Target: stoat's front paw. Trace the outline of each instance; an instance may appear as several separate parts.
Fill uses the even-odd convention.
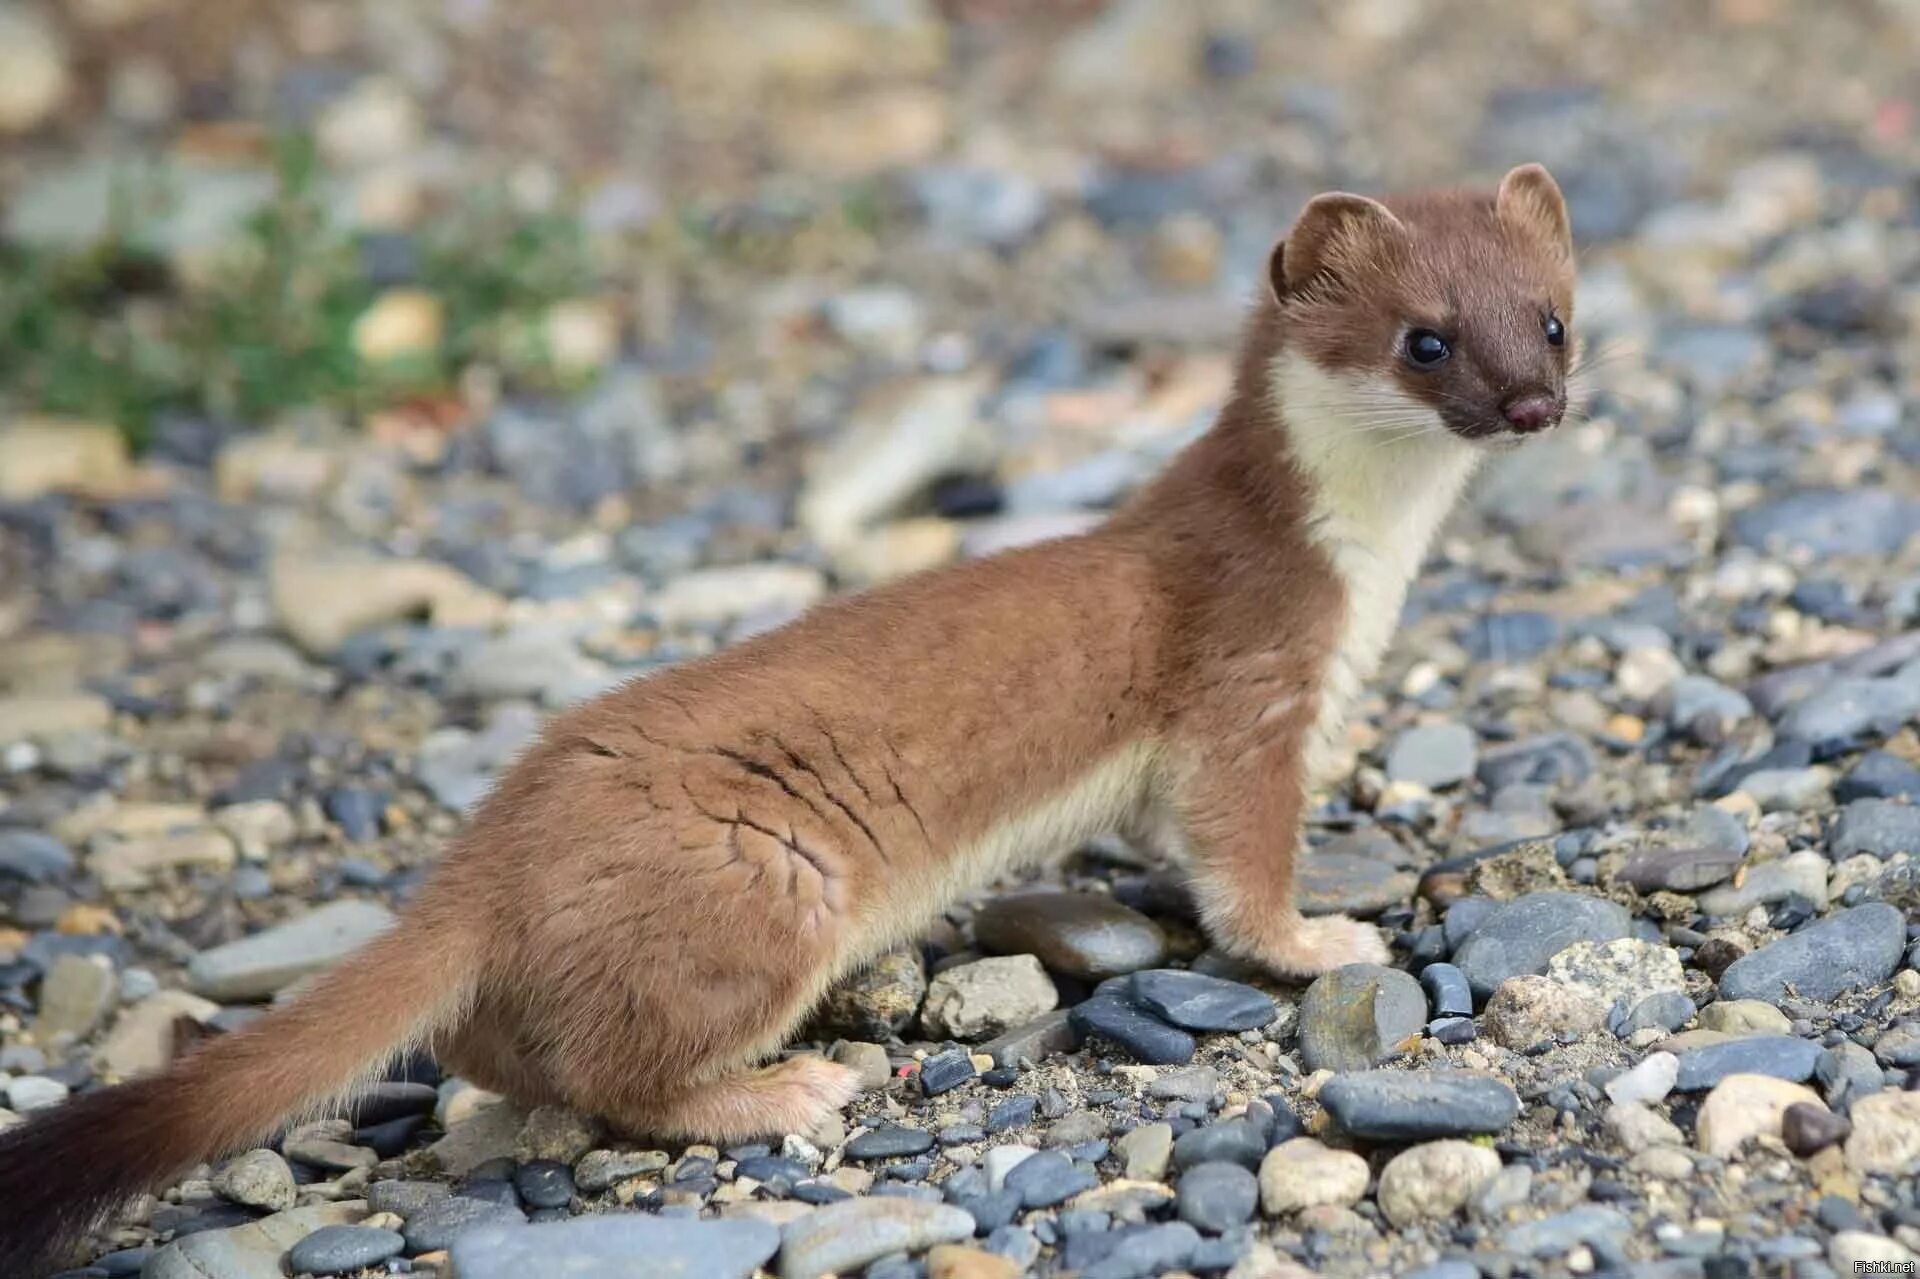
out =
[[[1263,947],[1258,960],[1277,974],[1294,977],[1312,977],[1345,965],[1359,963],[1386,964],[1391,952],[1377,928],[1364,922],[1338,915],[1299,919],[1282,935]]]

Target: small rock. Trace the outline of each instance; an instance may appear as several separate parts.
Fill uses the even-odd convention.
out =
[[[1609,1007],[1583,986],[1564,985],[1548,977],[1523,975],[1503,981],[1486,1004],[1485,1023],[1487,1034],[1504,1047],[1520,1051],[1553,1042],[1562,1035],[1577,1037],[1598,1031],[1605,1023]]]
[[[1140,1126],[1120,1137],[1115,1144],[1115,1152],[1123,1162],[1126,1177],[1130,1180],[1156,1182],[1164,1180],[1171,1158],[1174,1135],[1170,1124],[1159,1122]]]
[[[1239,1226],[1252,1219],[1260,1193],[1259,1183],[1253,1173],[1235,1163],[1207,1162],[1190,1167],[1182,1174],[1177,1190],[1177,1211],[1180,1219],[1208,1234],[1220,1234]]]
[[[1023,1160],[1004,1176],[1003,1187],[1019,1194],[1024,1208],[1053,1207],[1098,1184],[1098,1178],[1090,1169],[1076,1163],[1059,1151],[1043,1151]]]
[[[1601,1207],[1579,1207],[1512,1228],[1499,1237],[1500,1247],[1506,1251],[1528,1257],[1564,1256],[1582,1245],[1598,1241],[1616,1242],[1630,1236],[1634,1227],[1625,1215],[1613,1209]]]
[[[1417,1040],[1427,1019],[1427,1000],[1417,981],[1402,971],[1371,964],[1350,964],[1321,975],[1308,989],[1298,1009],[1301,1057],[1309,1070],[1362,1070],[1378,1064],[1404,1050],[1408,1040]]]
[[[1791,1023],[1786,1015],[1770,1004],[1758,1000],[1724,999],[1710,1004],[1700,1012],[1698,1021],[1701,1028],[1733,1035],[1768,1034],[1784,1035],[1790,1031]]]
[[[970,1057],[965,1051],[958,1049],[928,1057],[921,1063],[919,1078],[924,1095],[929,1097],[938,1096],[974,1079],[977,1073]]]
[[[72,854],[60,840],[36,831],[11,829],[0,831],[0,879],[11,879],[29,884],[44,885],[64,879],[74,872],[76,864]]]
[[[257,1149],[241,1155],[228,1162],[213,1179],[213,1188],[218,1194],[232,1202],[273,1212],[284,1211],[294,1206],[296,1191],[292,1173],[283,1157],[271,1150]]]
[[[1369,1178],[1367,1162],[1352,1152],[1331,1149],[1311,1137],[1296,1137],[1271,1149],[1262,1160],[1257,1180],[1262,1210],[1269,1216],[1281,1216],[1321,1205],[1349,1206],[1357,1202],[1365,1192]]]
[[[781,1232],[766,1222],[747,1219],[703,1220],[633,1213],[597,1215],[531,1225],[490,1224],[471,1229],[452,1244],[450,1262],[462,1279],[520,1279],[532,1275],[578,1276],[596,1279],[652,1279],[656,1276],[684,1276],[689,1279],[752,1279],[781,1246]]]
[[[921,1251],[937,1244],[962,1241],[974,1235],[975,1219],[957,1207],[911,1199],[888,1197],[851,1199],[827,1205],[783,1228],[778,1271],[783,1279],[817,1279],[821,1274],[850,1272],[891,1253]]]
[[[328,968],[394,925],[395,915],[376,903],[342,899],[322,906],[305,915],[242,940],[201,952],[189,963],[188,976],[197,994],[220,1001],[240,1001],[268,996],[310,974]]]
[[[43,1045],[53,1044],[56,1037],[83,1038],[99,1026],[116,1005],[118,998],[118,978],[111,964],[104,957],[66,954],[58,958],[42,983],[39,1014],[34,1023],[35,1038]]]
[[[822,1037],[840,1036],[863,1039],[885,1039],[905,1029],[919,1010],[929,987],[918,951],[909,949],[889,953],[864,970],[836,984],[816,1014],[813,1022]]]
[[[1749,867],[1736,883],[1719,886],[1700,895],[1698,905],[1702,913],[1718,917],[1737,917],[1757,905],[1771,904],[1796,896],[1804,898],[1821,908],[1827,904],[1829,863],[1817,853],[1805,851],[1777,860]]]
[[[1325,1083],[1318,1100],[1345,1132],[1367,1141],[1414,1141],[1501,1131],[1519,1115],[1519,1100],[1510,1085],[1499,1079],[1464,1071],[1416,1072],[1375,1070],[1339,1075]]]
[[[1845,1159],[1848,1168],[1857,1174],[1897,1176],[1909,1173],[1920,1161],[1920,1091],[1883,1091],[1854,1100],[1850,1113],[1853,1129],[1845,1144]]]
[[[1133,1003],[1175,1026],[1198,1032],[1250,1031],[1271,1024],[1279,1012],[1271,997],[1249,985],[1185,971],[1163,969],[1135,972],[1129,980],[1129,994]]]
[[[1704,1153],[1727,1158],[1748,1140],[1760,1136],[1777,1136],[1781,1133],[1782,1117],[1789,1105],[1804,1104],[1826,1109],[1814,1092],[1804,1086],[1764,1075],[1732,1074],[1717,1083],[1702,1104],[1696,1124],[1696,1144]]]
[[[1637,1102],[1620,1102],[1609,1106],[1603,1117],[1607,1131],[1621,1147],[1631,1152],[1640,1152],[1654,1147],[1683,1144],[1685,1138],[1677,1127],[1646,1104]]]
[[[447,1248],[467,1232],[481,1226],[503,1224],[520,1224],[526,1221],[524,1213],[516,1206],[489,1199],[479,1199],[456,1195],[427,1205],[407,1219],[403,1233],[406,1246],[411,1254]]]
[[[16,419],[0,431],[0,500],[25,501],[58,492],[112,489],[123,483],[131,467],[125,434],[111,425],[59,419]],[[0,48],[11,38],[0,18]],[[0,16],[19,12],[18,6],[10,4],[0,9]],[[0,61],[0,72],[6,71],[6,64]],[[11,740],[0,732],[0,740]]]
[[[1835,913],[1735,961],[1721,976],[1718,989],[1724,998],[1778,1001],[1790,986],[1803,998],[1827,1001],[1851,989],[1886,980],[1900,963],[1905,941],[1905,923],[1899,908],[1883,903],[1872,903]]]
[[[929,984],[920,1016],[929,1036],[970,1041],[997,1035],[1056,1008],[1059,994],[1038,959],[1031,955],[1008,955],[955,966],[936,975]]]
[[[154,1254],[139,1273],[145,1279],[283,1279],[282,1259],[287,1250],[319,1230],[332,1225],[350,1225],[366,1214],[366,1204],[355,1199],[342,1202],[317,1204],[280,1212],[245,1225],[204,1231],[179,1238]]]
[[[1679,955],[1672,947],[1633,938],[1621,938],[1606,942],[1577,942],[1552,957],[1546,971],[1550,979],[1593,996],[1604,1008],[1624,1000],[1631,1007],[1651,995],[1662,992],[1685,993],[1686,987]]]
[[[988,901],[974,916],[974,936],[980,947],[995,954],[1033,954],[1051,971],[1093,982],[1161,965],[1167,953],[1166,940],[1160,928],[1145,916],[1109,898],[1084,893],[1044,890],[1003,895]]]
[[[1461,1140],[1442,1140],[1411,1147],[1389,1161],[1379,1176],[1378,1200],[1382,1213],[1394,1224],[1404,1228],[1451,1217],[1462,1209],[1501,1168],[1500,1157],[1490,1149]]]
[[[1521,896],[1494,911],[1472,931],[1455,953],[1454,962],[1467,976],[1476,998],[1488,998],[1503,980],[1516,975],[1545,973],[1553,956],[1577,942],[1606,942],[1627,936],[1632,921],[1625,910],[1613,902],[1569,892],[1537,892]]]
[[[935,1141],[934,1135],[927,1131],[895,1125],[887,1125],[855,1137],[847,1144],[845,1152],[849,1159],[866,1160],[918,1155],[931,1149]]]
[[[1403,733],[1394,742],[1386,757],[1385,766],[1389,781],[1410,782],[1434,789],[1440,789],[1473,778],[1477,761],[1477,739],[1471,728],[1455,723],[1421,725]]]
[[[588,1193],[601,1193],[621,1181],[664,1170],[670,1162],[667,1152],[654,1150],[636,1151],[595,1150],[583,1155],[573,1168],[574,1179],[580,1189]]]
[[[1860,799],[1848,804],[1835,823],[1829,841],[1829,857],[1836,862],[1852,856],[1864,854],[1885,860],[1901,853],[1920,854],[1920,806],[1879,799]]]
[[[1674,1087],[1678,1077],[1679,1058],[1669,1052],[1652,1052],[1634,1067],[1608,1081],[1605,1090],[1609,1098],[1617,1103],[1655,1103],[1663,1100]]]
[[[1141,1062],[1158,1065],[1183,1064],[1191,1060],[1196,1050],[1196,1042],[1190,1034],[1171,1026],[1117,998],[1095,997],[1070,1010],[1071,1023],[1082,1035],[1099,1036],[1121,1046]]]
[[[360,1225],[333,1225],[323,1227],[294,1244],[287,1254],[288,1268],[295,1274],[338,1275],[356,1273],[364,1269],[377,1266],[402,1252],[406,1246],[404,1237],[395,1231]]]
[[[1819,1043],[1786,1035],[1755,1035],[1695,1048],[1680,1054],[1675,1088],[1683,1092],[1700,1091],[1711,1088],[1734,1074],[1757,1075],[1798,1082],[1812,1077],[1821,1052]]]
[[[1433,963],[1420,972],[1420,982],[1430,1001],[1430,1013],[1435,1018],[1458,1017],[1471,1017],[1474,1011],[1471,991],[1464,974],[1455,965],[1448,963]]]
[[[1851,1130],[1851,1123],[1844,1117],[1833,1114],[1824,1106],[1795,1102],[1783,1111],[1781,1133],[1783,1141],[1796,1156],[1807,1158],[1844,1140]]]
[[[871,1092],[886,1089],[892,1077],[891,1063],[885,1049],[877,1044],[855,1041],[839,1041],[831,1047],[828,1054],[830,1060],[855,1070],[859,1076],[863,1090]]]

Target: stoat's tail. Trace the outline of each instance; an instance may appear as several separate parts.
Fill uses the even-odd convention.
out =
[[[90,1092],[0,1133],[0,1276],[23,1277],[41,1273],[113,1210],[136,1194],[155,1190],[185,1169],[265,1140],[289,1117],[316,1110],[360,1084],[398,1052],[463,1015],[478,965],[477,928],[417,910],[401,926],[375,940],[319,980],[310,992],[230,1035],[209,1041],[157,1076]]]

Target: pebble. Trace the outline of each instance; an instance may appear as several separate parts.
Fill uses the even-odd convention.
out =
[[[526,1216],[518,1207],[491,1200],[456,1195],[427,1204],[407,1218],[403,1233],[408,1251],[415,1254],[447,1248],[466,1232],[482,1225],[524,1223]]]
[[[1836,912],[1733,962],[1721,976],[1717,985],[1723,998],[1760,1000],[1776,1004],[1790,985],[1803,999],[1828,1000],[1850,990],[1888,979],[1900,963],[1905,941],[1905,923],[1899,908],[1883,903],[1873,903]]]
[[[1787,1034],[1792,1025],[1786,1015],[1770,1004],[1758,1000],[1736,999],[1723,999],[1710,1004],[1700,1012],[1698,1021],[1701,1028],[1735,1035],[1758,1034]]]
[[[1250,1168],[1257,1167],[1269,1145],[1268,1132],[1251,1117],[1242,1116],[1216,1122],[1179,1134],[1174,1143],[1174,1159],[1176,1166],[1184,1168],[1207,1162],[1235,1162]]]
[[[1782,1115],[1781,1136],[1788,1149],[1801,1158],[1809,1157],[1844,1140],[1851,1130],[1851,1124],[1845,1117],[1834,1114],[1822,1105],[1795,1102],[1785,1109]]]
[[[402,1252],[406,1246],[405,1238],[395,1231],[360,1225],[333,1225],[323,1227],[295,1243],[287,1254],[288,1269],[295,1274],[338,1275],[355,1273],[363,1269],[377,1266]]]
[[[664,1170],[670,1162],[667,1152],[654,1150],[634,1151],[595,1150],[583,1155],[574,1166],[573,1175],[578,1188],[587,1193],[601,1193],[621,1181]]]
[[[886,1125],[855,1137],[846,1144],[845,1153],[848,1158],[859,1160],[905,1157],[924,1153],[932,1148],[935,1142],[934,1134],[923,1130],[897,1125]]]
[[[103,1022],[118,1002],[118,977],[111,963],[103,957],[67,954],[59,957],[42,982],[39,1014],[34,1023],[35,1036],[41,1043],[51,1045],[61,1038],[76,1039],[89,1035]]]
[[[1563,984],[1549,977],[1524,975],[1503,980],[1486,1004],[1484,1019],[1485,1031],[1497,1044],[1520,1052],[1563,1038],[1576,1038],[1598,1031],[1604,1026],[1609,1008],[1586,987]]]
[[[1432,963],[1421,971],[1419,981],[1429,1000],[1431,1016],[1435,1018],[1456,1017],[1470,1017],[1474,1011],[1472,995],[1464,973],[1452,963]]]
[[[1474,928],[1457,949],[1453,961],[1466,975],[1476,998],[1485,999],[1508,977],[1525,974],[1544,974],[1553,957],[1576,942],[1606,942],[1627,936],[1631,922],[1626,910],[1611,902],[1571,892],[1528,893],[1496,909]]]
[[[703,1279],[749,1279],[781,1249],[782,1233],[769,1223],[747,1219],[699,1220],[638,1214],[589,1215],[564,1221],[528,1225],[488,1224],[469,1231],[451,1245],[450,1260],[461,1279],[518,1279],[533,1275],[591,1276],[595,1279],[650,1279],[654,1276],[681,1275]]]
[[[884,1040],[906,1029],[920,1009],[929,988],[924,967],[917,950],[903,949],[881,957],[862,971],[834,985],[813,1020],[822,1037],[843,1037],[867,1040]]]
[[[267,997],[308,975],[328,968],[396,923],[393,913],[377,903],[345,900],[329,903],[295,919],[239,941],[201,952],[188,965],[188,976],[196,994],[214,1000],[230,1002]]]
[[[1177,1190],[1177,1211],[1180,1219],[1207,1234],[1221,1234],[1252,1219],[1259,1196],[1259,1184],[1254,1174],[1238,1164],[1218,1161],[1193,1165],[1182,1174]]]
[[[921,1064],[919,1078],[924,1095],[930,1097],[941,1095],[974,1079],[977,1072],[969,1055],[960,1049],[927,1057]]]
[[[1019,1279],[1023,1269],[1021,1262],[976,1248],[952,1244],[942,1244],[930,1249],[927,1258],[927,1279]]]
[[[1272,1148],[1262,1160],[1257,1177],[1262,1209],[1267,1216],[1277,1217],[1324,1205],[1348,1206],[1360,1201],[1370,1179],[1366,1160],[1353,1152],[1333,1149],[1310,1137],[1296,1137]]]
[[[212,1181],[214,1191],[231,1202],[272,1212],[284,1211],[295,1206],[296,1190],[293,1175],[285,1159],[272,1150],[256,1149],[236,1157],[223,1166]]]
[[[1756,1035],[1691,1049],[1679,1055],[1675,1089],[1684,1092],[1703,1091],[1734,1074],[1761,1075],[1797,1082],[1811,1078],[1822,1050],[1817,1042],[1786,1035]]]
[[[923,1026],[930,1036],[972,1041],[997,1035],[1055,1009],[1059,993],[1038,959],[1031,955],[1011,955],[984,959],[943,970],[930,980],[920,1014]]]
[[[1920,806],[1881,799],[1859,799],[1847,804],[1834,824],[1829,839],[1829,857],[1835,861],[1862,854],[1886,860],[1900,853],[1920,854]]]
[[[1632,1068],[1609,1080],[1604,1089],[1610,1099],[1617,1103],[1656,1103],[1664,1099],[1674,1088],[1678,1078],[1679,1058],[1668,1052],[1651,1052]]]
[[[1433,789],[1442,789],[1473,778],[1477,762],[1477,739],[1471,729],[1461,724],[1444,723],[1420,726],[1406,731],[1395,740],[1385,758],[1385,770],[1390,781],[1415,783]]]
[[[1397,865],[1400,849],[1388,836],[1362,842],[1361,833],[1306,853],[1296,861],[1294,890],[1297,908],[1308,916],[1339,914],[1369,919],[1413,897],[1417,884],[1417,875]],[[1365,852],[1341,851],[1353,847],[1366,848]]]
[[[1824,907],[1828,900],[1827,884],[1831,865],[1819,854],[1808,851],[1750,867],[1737,883],[1719,886],[1701,894],[1698,900],[1699,909],[1707,915],[1727,918],[1738,917],[1757,905],[1773,904],[1797,896]]]
[[[1123,1048],[1141,1062],[1154,1065],[1183,1064],[1193,1059],[1197,1046],[1193,1036],[1154,1017],[1117,998],[1098,996],[1072,1008],[1070,1015],[1072,1025],[1083,1035],[1102,1037]]]
[[[1056,1151],[1043,1151],[1026,1158],[1005,1174],[1001,1184],[1005,1189],[1019,1194],[1023,1206],[1030,1209],[1053,1207],[1098,1184],[1098,1178],[1091,1169],[1076,1163],[1063,1153]]]
[[[317,1231],[329,1226],[354,1224],[367,1210],[363,1201],[349,1200],[290,1209],[241,1226],[206,1230],[179,1238],[155,1252],[140,1272],[143,1279],[283,1279],[282,1258],[288,1250]]]
[[[1374,1070],[1336,1076],[1322,1087],[1318,1100],[1345,1132],[1364,1140],[1401,1142],[1500,1132],[1519,1114],[1519,1099],[1509,1084],[1497,1078],[1461,1071],[1410,1072]]]
[[[1124,1174],[1129,1180],[1155,1182],[1163,1180],[1170,1164],[1174,1140],[1173,1128],[1166,1122],[1157,1122],[1142,1125],[1121,1136],[1114,1144],[1115,1152],[1123,1162]]]
[[[1633,1225],[1625,1215],[1611,1208],[1592,1206],[1575,1208],[1509,1229],[1500,1236],[1499,1243],[1502,1250],[1526,1257],[1566,1256],[1580,1246],[1602,1241],[1617,1241],[1633,1234]]]
[[[1159,966],[1168,954],[1165,934],[1151,919],[1111,899],[1093,894],[1043,890],[1004,895],[987,901],[974,915],[974,937],[981,948],[996,954],[1033,954],[1050,971],[1087,981],[1097,981]]]
[[[1848,805],[1865,800],[1883,800],[1902,799],[1920,802],[1920,768],[1884,750],[1867,752],[1834,786],[1834,795],[1837,802]],[[4,854],[0,851],[0,865],[4,865]]]
[[[1701,1106],[1696,1123],[1696,1145],[1709,1155],[1728,1157],[1754,1137],[1781,1135],[1783,1114],[1790,1106],[1807,1105],[1825,1109],[1815,1092],[1800,1084],[1760,1074],[1730,1074],[1715,1084]]]
[[[937,1244],[964,1241],[975,1233],[975,1219],[957,1207],[911,1199],[889,1197],[851,1199],[825,1206],[782,1229],[778,1263],[781,1279],[817,1279],[822,1274],[851,1272],[891,1253],[921,1251]]]
[[[76,868],[75,859],[65,844],[53,837],[37,831],[10,829],[0,829],[0,880],[11,879],[30,884],[46,884],[59,882],[70,876]]]
[[[1417,1040],[1427,1020],[1427,1000],[1418,982],[1403,971],[1370,964],[1350,964],[1323,974],[1310,985],[1299,1006],[1299,1040],[1302,1059],[1308,1070],[1359,1071],[1380,1063],[1405,1050],[1408,1040]]]
[[[8,1107],[20,1115],[57,1105],[68,1096],[69,1088],[58,1080],[39,1075],[26,1075],[7,1080],[4,1085],[4,1093]]]
[[[1854,1100],[1849,1114],[1854,1129],[1846,1139],[1844,1150],[1846,1166],[1857,1175],[1901,1175],[1911,1172],[1920,1161],[1920,1091],[1883,1091]]]
[[[1279,1012],[1274,1000],[1262,991],[1245,984],[1185,971],[1160,969],[1134,973],[1129,980],[1129,997],[1133,1003],[1174,1026],[1197,1032],[1221,1032],[1253,1030],[1272,1024]]]
[[[1634,938],[1621,938],[1605,942],[1576,942],[1551,958],[1546,969],[1549,979],[1588,994],[1607,1008],[1623,1000],[1631,1007],[1647,997],[1661,992],[1686,993],[1686,984],[1679,955],[1673,947]]]
[[[1452,1217],[1463,1209],[1501,1168],[1500,1158],[1494,1151],[1466,1141],[1442,1140],[1414,1146],[1391,1158],[1380,1173],[1377,1197],[1382,1214],[1396,1226],[1407,1227]]]

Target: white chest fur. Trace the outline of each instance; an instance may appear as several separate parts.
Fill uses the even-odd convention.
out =
[[[1341,756],[1348,715],[1366,680],[1375,673],[1398,620],[1409,583],[1418,570],[1435,533],[1474,469],[1478,451],[1448,431],[1432,409],[1404,394],[1386,378],[1332,374],[1299,353],[1284,352],[1272,364],[1272,391],[1284,419],[1291,450],[1315,488],[1311,535],[1329,557],[1345,588],[1347,610],[1339,641],[1322,686],[1319,708],[1307,742],[1306,766],[1310,784],[1322,783]]]

